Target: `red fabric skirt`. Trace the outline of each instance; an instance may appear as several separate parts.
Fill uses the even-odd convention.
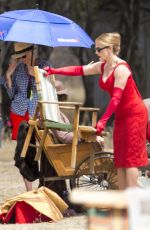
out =
[[[10,114],[10,118],[12,125],[12,140],[16,140],[17,138],[19,126],[21,122],[25,120],[26,121],[30,120],[29,119],[29,115],[27,111],[26,114],[23,116],[16,114],[12,112]]]
[[[148,155],[146,149],[146,132],[147,114],[145,113],[141,113],[141,116],[135,116],[133,115],[124,119],[120,120],[115,120],[114,131],[114,156],[115,166],[118,168],[122,168],[135,167],[144,166],[148,164]]]

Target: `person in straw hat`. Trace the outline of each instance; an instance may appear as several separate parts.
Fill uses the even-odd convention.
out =
[[[2,111],[2,107],[1,100],[2,100],[1,97],[2,99],[1,92],[0,90],[0,149],[2,145],[2,134],[3,124]],[[0,51],[1,53],[1,48]]]
[[[0,84],[3,84],[6,89],[9,96],[11,100],[11,104],[10,119],[12,123],[12,140],[17,140],[18,130],[19,126],[22,121],[28,121],[30,116],[31,118],[34,113],[38,100],[35,82],[35,78],[33,76],[33,65],[38,65],[41,69],[48,64],[49,65],[46,61],[41,60],[37,58],[37,47],[33,46],[32,44],[26,43],[14,42],[14,51],[11,56],[9,66],[4,77],[3,75],[0,80]],[[32,189],[32,183],[27,179],[23,176],[27,191]]]
[[[15,42],[14,45],[14,51],[11,56],[10,63],[7,71],[6,72],[4,80],[4,85],[6,88],[9,96],[12,101],[11,105],[11,109],[10,118],[13,126],[12,133],[12,140],[16,140],[18,132],[18,128],[22,120],[27,120],[28,122],[29,117],[33,116],[38,99],[36,90],[35,81],[33,75],[33,68],[32,63],[33,61],[33,66],[37,58],[37,50],[32,44]],[[43,63],[39,62],[38,64],[40,67],[45,66]]]

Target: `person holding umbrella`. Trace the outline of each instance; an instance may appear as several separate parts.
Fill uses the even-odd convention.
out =
[[[118,184],[120,189],[124,189],[128,187],[133,187],[138,185],[138,167],[148,165],[148,158],[146,150],[146,129],[148,118],[147,110],[142,100],[142,98],[137,88],[132,76],[132,72],[127,62],[118,57],[119,51],[120,51],[121,39],[120,34],[115,32],[111,33],[102,33],[95,41],[95,52],[99,59],[99,62],[84,66],[71,66],[57,69],[48,67],[45,67],[46,75],[54,74],[58,74],[74,76],[91,75],[100,74],[99,85],[100,87],[108,92],[111,98],[108,106],[105,112],[96,125],[96,134],[99,135],[104,129],[109,118],[115,113],[114,130],[114,134],[113,138],[114,144],[114,162],[117,169],[118,179]]]
[[[2,146],[3,132],[3,127],[4,127],[2,113],[2,109],[1,100],[0,103],[0,149]],[[0,96],[1,96],[1,95],[0,94]]]
[[[34,75],[33,68],[32,64],[37,65],[41,68],[49,64],[45,61],[41,60],[37,58],[37,48],[31,44],[26,43],[14,42],[14,52],[11,56],[10,63],[5,75],[0,78],[0,84],[4,85],[11,100],[11,106],[10,119],[12,123],[12,140],[16,140],[18,133],[18,129],[22,121],[28,121],[30,117],[34,116],[34,113],[38,100]],[[27,191],[32,190],[32,184],[25,172],[27,168],[27,164],[23,164],[19,165],[15,165],[20,169],[20,172],[24,178],[25,184]],[[35,165],[37,170],[38,165]],[[38,178],[38,173],[37,176]]]
[[[1,94],[0,94],[0,149],[2,145],[2,133],[4,132],[2,131],[3,130],[2,105],[1,105]],[[0,49],[0,52],[1,52],[1,49]],[[1,92],[0,93],[1,93]]]

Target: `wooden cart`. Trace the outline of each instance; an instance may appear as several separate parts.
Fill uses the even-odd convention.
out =
[[[29,122],[29,130],[24,145],[21,156],[25,157],[28,147],[30,144],[30,140],[34,130],[36,135],[37,143],[36,145],[37,151],[35,158],[37,162],[40,158],[42,150],[51,165],[55,170],[58,176],[45,178],[41,175],[43,181],[65,180],[69,179],[70,188],[75,187],[79,187],[85,189],[99,190],[108,189],[113,189],[117,188],[117,184],[116,171],[113,162],[113,153],[104,151],[101,145],[96,142],[96,137],[94,128],[97,120],[97,113],[99,109],[95,108],[83,108],[80,103],[72,102],[58,102],[56,90],[53,84],[53,80],[52,78],[48,84],[46,77],[43,77],[43,72],[36,66],[34,67],[39,101],[34,116]],[[64,130],[73,132],[73,140],[71,144],[64,144],[56,143],[52,131],[54,129]],[[73,124],[63,124],[59,118],[59,113],[61,108],[74,111],[74,119]],[[79,119],[80,113],[82,110],[92,112],[92,117],[91,126],[83,126],[79,125]],[[50,111],[55,110],[55,115],[51,114],[48,118],[47,108]],[[46,85],[47,91],[43,97],[43,92],[46,92],[44,84]],[[84,141],[78,142],[79,136]],[[50,92],[50,97],[48,97],[48,92]],[[50,83],[50,88],[47,87]]]

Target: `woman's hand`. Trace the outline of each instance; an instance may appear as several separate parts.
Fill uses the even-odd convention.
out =
[[[96,129],[96,135],[100,135],[100,133],[104,130],[105,126],[101,120],[99,120],[95,127]]]
[[[102,146],[100,147],[104,147],[104,138],[100,136],[96,136],[96,141]]]
[[[42,69],[45,71],[44,76],[46,76],[46,77],[52,74],[54,74],[54,69],[48,66],[47,66]]]
[[[33,66],[29,66],[29,64],[27,67],[29,75],[34,76],[35,75],[34,71],[34,67]]]
[[[16,68],[17,64],[17,59],[11,59],[8,69],[6,73],[6,78],[8,75],[8,77],[12,75],[14,72]]]

